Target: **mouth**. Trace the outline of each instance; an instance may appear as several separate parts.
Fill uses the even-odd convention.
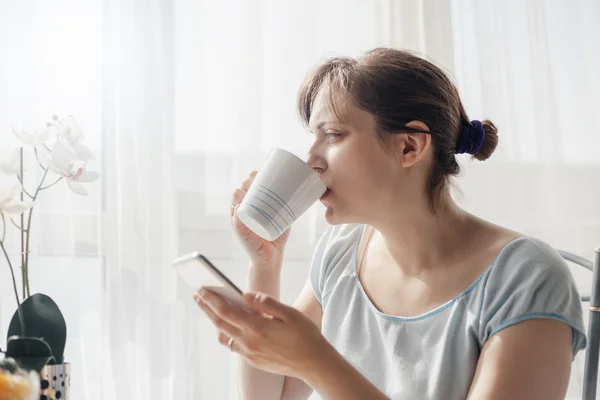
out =
[[[331,192],[330,189],[327,189],[323,195],[321,196],[320,200],[322,200],[329,196],[330,192]]]

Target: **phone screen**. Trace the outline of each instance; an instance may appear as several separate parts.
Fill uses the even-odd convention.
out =
[[[204,256],[202,255],[198,255],[199,258],[202,263],[206,265],[206,267],[216,274],[219,281],[223,282],[229,286],[240,294],[244,293],[243,292],[215,266]]]
[[[247,307],[242,295],[242,290],[237,286],[211,262],[204,256],[196,252],[184,256],[172,261],[172,266],[189,286],[194,290],[198,290],[201,288],[205,288],[219,295],[226,300],[232,303]]]

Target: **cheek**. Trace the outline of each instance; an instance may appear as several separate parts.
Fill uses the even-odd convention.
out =
[[[392,178],[391,173],[391,167],[388,161],[376,153],[370,153],[366,148],[361,152],[360,150],[353,152],[340,152],[330,159],[331,165],[335,165],[335,174],[334,191],[344,194],[347,199],[351,198],[360,203],[373,200],[373,195],[377,193],[382,194],[386,191]]]

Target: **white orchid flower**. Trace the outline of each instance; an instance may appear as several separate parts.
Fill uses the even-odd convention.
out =
[[[65,117],[61,122],[58,117],[54,116],[53,118],[55,127],[57,131],[58,135],[70,143],[79,143],[83,141],[84,137],[83,131],[78,123],[73,116],[69,116]]]
[[[53,124],[59,136],[67,142],[72,148],[79,158],[85,161],[92,159],[95,159],[90,149],[82,143],[84,138],[84,134],[78,122],[72,116],[68,116],[61,121],[58,120],[58,117],[54,117],[55,122]]]
[[[4,184],[0,185],[0,211],[9,217],[16,216],[33,207],[34,203],[30,201],[20,201],[19,196],[22,191],[22,187],[20,183],[16,183],[11,186]]]
[[[20,151],[18,148],[13,150],[10,154],[0,157],[0,171],[1,171],[8,175],[17,175],[20,170]]]
[[[30,146],[36,147],[41,145],[45,143],[48,139],[50,135],[50,130],[52,129],[52,125],[45,125],[37,129],[33,132],[27,132],[20,128],[13,126],[11,127],[14,135],[23,143]]]
[[[81,182],[93,182],[99,178],[99,173],[86,170],[86,160],[81,158],[77,151],[65,140],[58,138],[55,143],[51,152],[47,156],[48,168],[65,179],[70,189],[76,193],[84,196],[88,194],[87,190],[81,184]]]

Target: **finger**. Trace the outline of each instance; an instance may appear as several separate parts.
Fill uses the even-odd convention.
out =
[[[245,196],[246,192],[242,189],[238,188],[234,192],[232,196],[230,211],[230,217],[234,217],[237,208],[242,201]]]
[[[194,299],[202,310],[212,322],[218,330],[225,333],[230,337],[237,338],[241,336],[241,330],[233,325],[227,321],[221,318],[205,303],[195,293]]]
[[[258,172],[257,170],[253,170],[245,180],[243,181],[241,186],[242,188],[243,189],[247,191],[250,187],[252,183],[256,176],[257,176]]]
[[[224,332],[218,331],[218,339],[219,343],[224,344],[222,345],[227,345],[229,341],[230,337],[226,334]]]
[[[252,328],[254,324],[250,313],[246,312],[242,307],[231,304],[223,299],[218,295],[208,290],[206,290],[203,298],[204,302],[212,311],[218,317],[224,320],[238,329],[245,329]]]
[[[244,198],[246,194],[246,191],[240,188],[238,188],[234,190],[232,197],[232,203],[238,205],[236,204],[240,204]]]
[[[231,224],[235,231],[239,232],[240,235],[245,238],[252,234],[252,232],[236,215],[238,207],[239,209],[239,204],[237,204],[235,208],[233,207],[231,208],[230,217]]]
[[[226,334],[226,333],[219,331],[218,335],[218,339],[219,343],[223,345],[223,346],[227,346],[231,337]],[[232,347],[231,351],[233,351],[233,346],[237,344],[235,339],[234,337],[234,342],[232,343]]]
[[[231,351],[235,353],[237,353],[241,355],[245,355],[245,347],[243,344],[242,338],[238,338],[234,337],[234,340],[231,346]],[[223,346],[227,346],[231,337],[222,332],[219,332],[218,339],[219,343],[223,345]]]
[[[248,292],[243,295],[247,303],[254,309],[260,312],[268,314],[282,321],[287,321],[292,315],[294,309],[286,305],[263,293],[254,293]]]
[[[253,178],[246,178],[243,182],[242,180],[241,186],[240,186],[243,190],[248,191],[253,181]]]

